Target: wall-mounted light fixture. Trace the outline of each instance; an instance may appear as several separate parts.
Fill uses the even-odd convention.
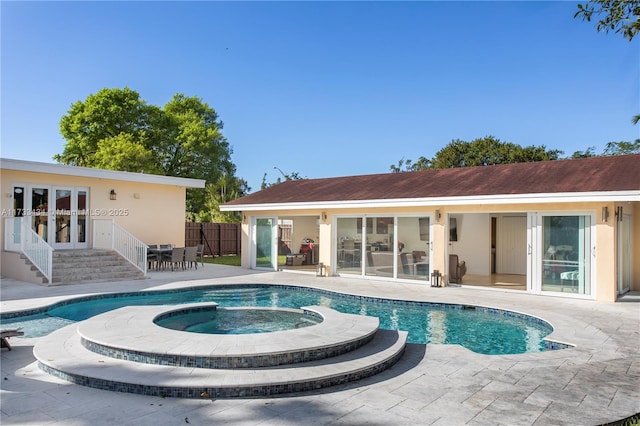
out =
[[[134,193],[133,196],[134,199],[140,199],[140,194],[138,193]]]
[[[441,214],[440,210],[435,210],[435,222],[438,223],[439,223],[441,218]]]
[[[326,212],[322,212],[321,215],[322,220],[324,223],[327,219],[327,215]]]
[[[617,206],[616,209],[615,216],[617,221],[620,222],[622,221],[623,213],[623,207],[621,206]]]
[[[117,195],[114,189],[111,189],[109,196],[109,199],[112,200],[116,200],[117,196]]]
[[[604,206],[602,209],[602,222],[607,222],[609,217],[609,211],[608,206]]]

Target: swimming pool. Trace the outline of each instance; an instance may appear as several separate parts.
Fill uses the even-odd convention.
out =
[[[266,284],[256,285],[213,286],[185,289],[103,294],[70,299],[39,310],[19,313],[2,313],[0,317],[4,328],[22,327],[26,337],[42,336],[62,327],[120,307],[132,305],[172,305],[203,302],[216,302],[221,307],[235,307],[244,306],[296,308],[313,305],[327,306],[340,312],[374,316],[380,318],[380,327],[384,329],[409,331],[408,343],[422,343],[459,344],[474,352],[484,354],[514,354],[549,350],[550,346],[543,338],[553,331],[552,327],[541,319],[504,310],[467,305],[404,301],[345,295],[324,290]]]

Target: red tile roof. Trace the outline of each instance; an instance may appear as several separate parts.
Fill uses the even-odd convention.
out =
[[[415,172],[393,173],[314,179],[287,181],[227,203],[226,206],[312,202],[327,202],[441,197],[464,197],[500,195],[567,193],[581,193],[640,190],[640,154],[620,156],[593,157],[589,158],[475,167],[429,170]]]

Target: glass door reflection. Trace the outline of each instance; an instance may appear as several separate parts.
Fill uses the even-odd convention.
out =
[[[273,254],[278,252],[274,250],[274,228],[275,218],[256,218],[255,227],[255,266],[258,268],[270,268],[275,269],[276,261]]]

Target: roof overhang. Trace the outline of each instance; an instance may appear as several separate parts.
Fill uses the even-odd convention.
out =
[[[250,204],[220,205],[220,211],[270,211],[279,210],[283,211],[312,209],[317,210],[323,209],[380,208],[411,207],[436,207],[446,205],[466,205],[489,204],[499,205],[518,204],[531,204],[595,202],[617,202],[640,201],[640,190],[626,191],[591,192],[587,193],[548,193],[488,195],[470,197],[466,196],[446,197],[392,199],[378,200],[360,200],[278,203]]]
[[[191,188],[205,188],[205,180],[139,173],[90,168],[48,163],[37,162],[21,160],[0,158],[0,169],[29,172],[81,177],[115,180],[177,186]]]

